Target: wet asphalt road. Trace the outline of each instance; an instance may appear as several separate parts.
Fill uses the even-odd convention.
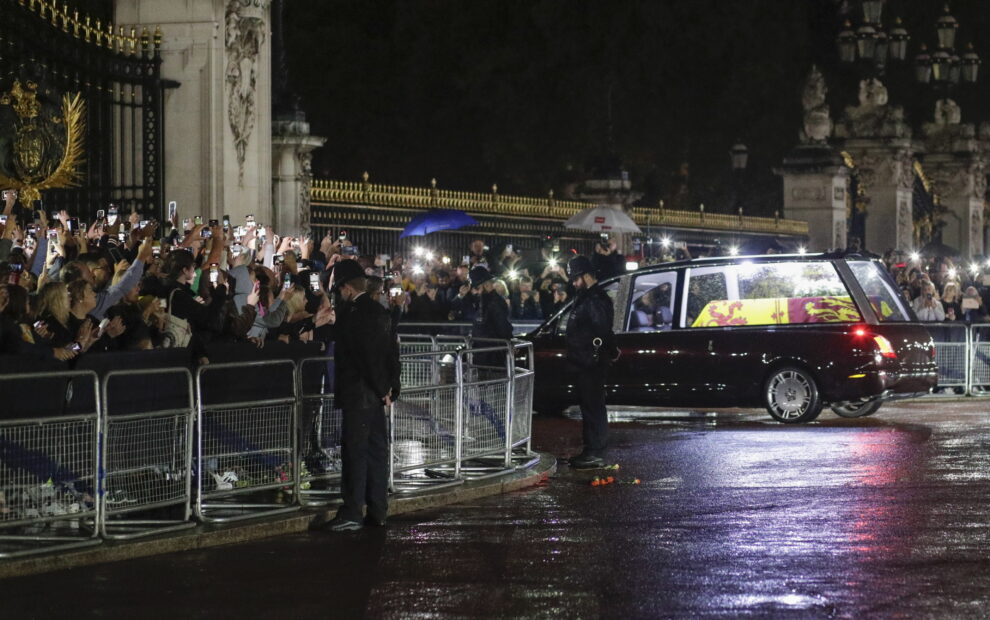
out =
[[[827,412],[813,426],[783,427],[756,410],[613,424],[611,460],[621,464],[619,482],[638,477],[643,483],[590,487],[591,474],[574,472],[565,466],[544,486],[499,497],[397,517],[385,528],[346,534],[301,534],[234,546],[122,562],[0,582],[0,617],[215,618],[388,618],[509,617],[542,618],[791,617],[987,617],[990,613],[990,401],[954,403],[925,402],[883,407],[872,419],[842,420]],[[579,422],[560,418],[535,421],[535,447],[562,456],[578,450]]]

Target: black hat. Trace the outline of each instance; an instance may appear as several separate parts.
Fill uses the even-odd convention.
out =
[[[583,256],[578,256],[571,259],[568,264],[568,279],[572,281],[581,276],[587,273],[594,275],[594,269],[589,259]]]
[[[345,259],[335,264],[333,270],[334,288],[339,290],[339,288],[348,282],[356,278],[365,277],[365,272],[356,260]]]
[[[486,267],[478,265],[472,268],[469,273],[469,277],[472,288],[476,288],[485,282],[490,281],[494,277]]]

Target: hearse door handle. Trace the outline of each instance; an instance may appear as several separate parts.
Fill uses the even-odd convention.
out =
[[[709,340],[708,343],[708,350],[709,352],[713,352],[713,340]]]

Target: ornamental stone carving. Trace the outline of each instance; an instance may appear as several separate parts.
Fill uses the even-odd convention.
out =
[[[914,236],[914,226],[912,209],[910,204],[906,201],[902,201],[898,203],[897,218],[897,226],[896,243],[903,248],[908,244],[912,243]]]
[[[239,180],[243,185],[244,166],[248,144],[255,126],[256,94],[260,53],[266,37],[267,27],[265,17],[268,0],[229,0],[226,6],[225,16],[226,30],[225,44],[227,60],[226,78],[227,92],[227,108],[229,124],[232,131],[239,169]]]
[[[961,121],[961,110],[957,103],[951,99],[941,99],[936,102],[934,118],[936,124],[945,125],[958,125]]]
[[[885,106],[888,101],[888,93],[884,84],[879,79],[873,78],[860,81],[859,86],[858,100],[861,107]]]
[[[830,117],[830,112],[826,102],[827,86],[824,77],[816,65],[813,66],[806,80],[802,96],[802,104],[804,111],[804,123],[800,138],[801,144],[824,144],[832,133],[833,123]]]
[[[859,106],[850,106],[846,108],[843,120],[835,129],[836,136],[840,138],[864,137],[905,138],[911,137],[910,127],[905,123],[903,107],[887,105],[888,96],[886,87],[876,78],[860,81]]]
[[[311,202],[312,170],[311,166],[312,154],[310,150],[301,150],[296,151],[296,158],[297,156],[300,184],[298,202],[298,217],[300,225],[300,232],[304,235],[309,234],[311,230]]]

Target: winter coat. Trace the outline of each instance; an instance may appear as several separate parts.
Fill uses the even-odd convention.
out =
[[[589,289],[580,292],[575,301],[566,328],[567,360],[579,370],[587,370],[599,365],[606,366],[619,355],[614,332],[612,328],[614,313],[613,303],[603,288],[596,284]],[[594,341],[597,337],[601,339],[600,353],[596,359]]]

